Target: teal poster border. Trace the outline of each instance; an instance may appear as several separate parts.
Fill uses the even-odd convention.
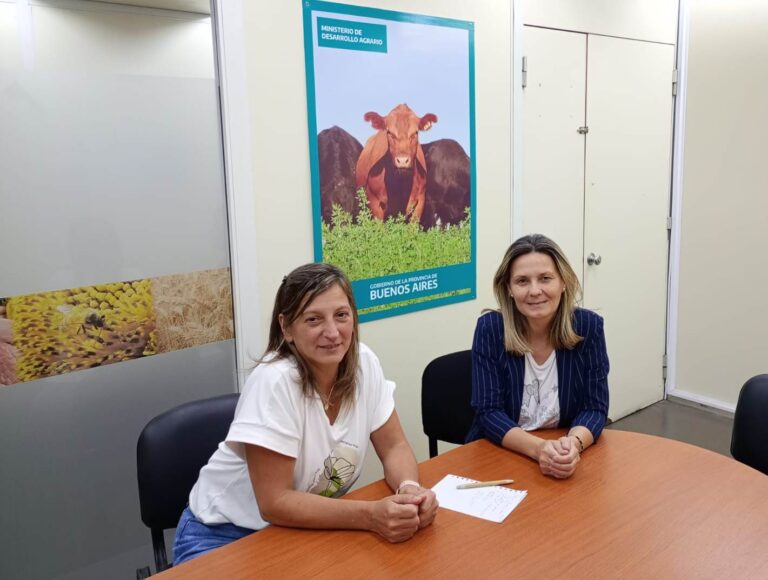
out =
[[[352,281],[358,309],[371,311],[360,314],[360,321],[365,322],[475,299],[476,295],[477,223],[477,210],[475,85],[474,22],[314,0],[302,0],[303,10],[305,67],[306,72],[308,131],[312,198],[314,261],[323,262],[322,224],[316,100],[316,87],[312,20],[313,12],[318,12],[461,29],[468,33],[469,105],[470,209],[471,223],[470,262],[417,271],[408,271],[393,275]],[[375,305],[388,309],[376,310],[373,296],[386,295],[389,287],[391,296]]]

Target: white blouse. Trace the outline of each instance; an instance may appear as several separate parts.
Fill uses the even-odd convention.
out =
[[[556,362],[556,351],[553,350],[548,359],[540,365],[535,361],[531,353],[525,353],[524,387],[523,391],[521,411],[518,423],[521,428],[527,431],[545,428],[554,428],[558,426],[560,417],[560,409],[558,393],[558,374]]]

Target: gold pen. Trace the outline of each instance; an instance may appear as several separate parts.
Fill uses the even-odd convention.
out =
[[[503,480],[487,481],[483,482],[481,481],[457,485],[456,489],[462,490],[465,489],[471,489],[492,486],[499,486],[514,483],[514,479],[501,479]]]

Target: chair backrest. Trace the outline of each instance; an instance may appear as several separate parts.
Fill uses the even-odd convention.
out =
[[[189,494],[198,477],[200,469],[205,465],[218,446],[225,438],[233,418],[239,395],[231,394],[186,403],[156,416],[143,429],[137,442],[137,472],[141,519],[151,529],[157,569],[161,572],[167,565],[162,530],[175,527],[188,501]]]
[[[471,406],[472,374],[471,351],[465,350],[438,357],[429,363],[425,369],[422,378],[422,391],[421,395],[423,431],[428,436],[430,457],[437,456],[437,440],[458,444],[463,444],[474,417],[474,411]]]
[[[768,475],[768,448],[766,444],[768,440],[768,374],[762,374],[751,378],[743,386],[740,392],[734,417],[731,446],[731,454],[735,459]]]

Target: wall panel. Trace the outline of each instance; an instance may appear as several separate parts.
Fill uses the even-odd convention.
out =
[[[130,323],[160,331],[163,303],[175,309],[189,279],[172,276],[216,269],[228,290],[229,253],[225,196],[210,18],[169,12],[70,0],[63,2],[0,3],[0,298],[156,277],[152,323]],[[169,335],[156,336],[158,355],[40,378],[26,372],[27,382],[0,386],[0,578],[127,578],[152,561],[149,530],[140,521],[136,475],[136,442],[142,427],[154,416],[182,402],[236,390],[234,340],[213,338],[196,347]],[[114,322],[98,325],[73,315],[54,293],[47,296],[48,327],[34,329],[41,334],[68,334],[73,343],[88,342],[97,350],[108,343]],[[103,303],[86,306],[116,313],[114,285],[105,288]],[[140,301],[126,298],[125,310],[147,312],[146,292]],[[7,330],[6,314],[26,301],[19,299],[8,307],[0,304],[0,330]],[[0,372],[10,345],[4,331],[0,334]],[[22,339],[14,334],[18,347],[30,347],[32,331]]]
[[[733,409],[741,386],[752,375],[768,372],[766,364],[768,313],[765,303],[765,289],[768,285],[768,194],[768,177],[765,171],[765,136],[768,132],[768,75],[764,64],[768,59],[768,5],[756,0],[739,0],[725,5],[713,0],[691,2],[682,211],[676,383],[670,392]]]

